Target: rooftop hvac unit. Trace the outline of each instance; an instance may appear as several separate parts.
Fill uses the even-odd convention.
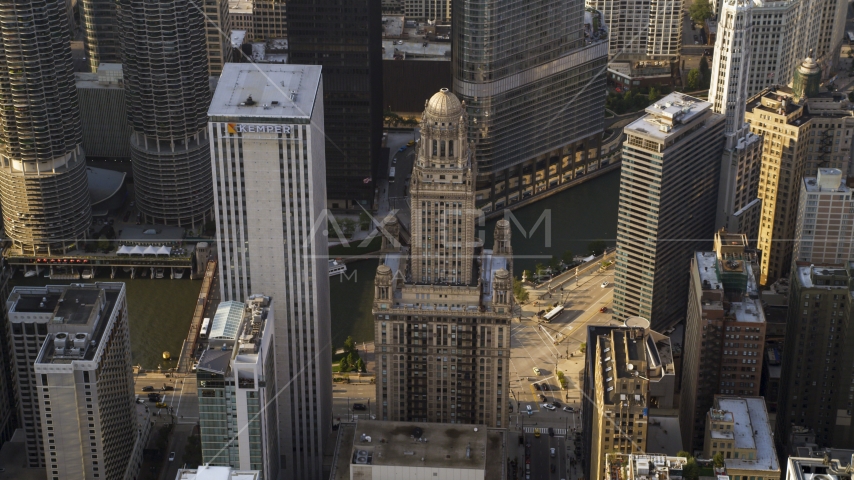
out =
[[[54,347],[57,355],[66,355],[66,350],[68,339],[69,334],[65,332],[57,333],[54,339]]]
[[[366,456],[357,456],[355,460],[355,463],[358,464],[367,464],[368,462],[368,457]]]
[[[75,348],[85,349],[88,343],[88,333],[78,333],[74,335],[73,344]]]

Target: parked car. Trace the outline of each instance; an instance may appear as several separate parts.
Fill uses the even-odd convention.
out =
[[[545,402],[542,406],[546,409],[552,411],[556,410],[556,409],[553,405],[546,403]]]
[[[599,311],[601,312],[599,313],[607,313],[608,310],[607,307],[603,306],[604,307],[601,307]]]
[[[536,383],[531,384],[534,386],[535,390],[539,391],[540,390],[541,390],[540,384]]]
[[[574,412],[574,408],[569,406],[564,406],[563,409],[563,411],[570,412]]]
[[[142,386],[142,391],[145,392],[150,392],[154,390],[154,387],[152,386],[144,386],[143,388]]]
[[[541,402],[542,401],[545,402],[546,400],[546,399],[545,395],[541,394],[539,394],[539,398]]]
[[[356,403],[352,406],[353,410],[367,410],[366,404]]]
[[[537,367],[533,367],[533,372],[534,370],[535,375],[540,375],[541,373],[540,369]]]
[[[173,391],[175,390],[174,386],[166,385],[164,385],[163,388],[164,391]]]
[[[398,152],[402,152],[406,150],[407,147],[406,146],[402,146],[398,151]]]
[[[175,452],[171,452],[169,455],[168,459],[170,462],[174,461],[175,457]]]
[[[156,405],[157,408],[167,408],[167,404],[163,402],[157,402]]]
[[[561,407],[561,405],[559,401],[554,400],[552,403],[553,406],[559,408]]]
[[[603,283],[602,281],[601,288],[605,288],[611,284],[607,281],[604,281]]]
[[[410,147],[414,146],[417,143],[413,140],[407,143],[407,146]]]

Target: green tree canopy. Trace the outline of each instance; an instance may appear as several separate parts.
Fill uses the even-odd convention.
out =
[[[355,354],[356,352],[356,347],[355,342],[352,336],[348,336],[344,343],[344,349],[345,353],[351,353]]]
[[[521,280],[514,279],[513,288],[514,294],[518,302],[523,303],[528,301],[529,295],[527,291],[523,286]]]
[[[698,69],[693,69],[688,72],[687,78],[687,86],[689,90],[697,90],[700,85],[700,73]]]
[[[712,17],[712,13],[711,6],[707,0],[695,0],[689,9],[689,13],[690,17],[695,23],[700,24],[705,20]]]
[[[568,265],[572,263],[574,255],[572,251],[571,250],[567,250],[565,251],[564,251],[561,258],[564,263]]]
[[[652,102],[656,101],[660,95],[659,94],[658,90],[656,88],[652,87],[649,92],[648,97],[648,101]]]
[[[714,455],[713,460],[715,467],[720,468],[724,466],[724,460],[723,455],[720,451]]]
[[[606,242],[600,239],[590,242],[588,245],[588,253],[591,255],[597,255],[602,254],[605,250],[607,246]]]

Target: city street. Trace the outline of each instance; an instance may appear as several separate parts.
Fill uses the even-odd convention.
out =
[[[358,418],[367,418],[371,415],[375,415],[376,409],[376,386],[367,382],[361,383],[351,383],[349,384],[337,383],[333,385],[333,422],[351,422]],[[353,404],[360,404],[365,405],[366,410],[357,410],[353,409]]]

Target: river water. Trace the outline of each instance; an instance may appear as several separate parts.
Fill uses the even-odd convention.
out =
[[[588,243],[601,238],[612,246],[615,238],[619,187],[619,172],[612,172],[507,214],[511,222],[515,277],[521,277],[522,269],[532,269],[536,263],[546,263],[552,255],[559,257],[567,250],[585,256]],[[131,279],[125,276],[112,280],[100,277],[97,281],[121,281],[127,284],[133,364],[149,368],[174,366],[175,360],[164,362],[161,356],[163,351],[168,351],[177,358],[188,329],[201,286],[201,280]],[[378,260],[365,260],[348,264],[347,276],[331,277],[332,342],[335,348],[341,347],[348,335],[352,335],[357,342],[373,341],[373,320],[371,314],[373,284]],[[37,278],[22,278],[20,272],[12,280],[13,285],[67,284],[72,282]],[[492,247],[496,218],[477,228],[488,249]],[[541,224],[534,228],[540,218]]]
[[[101,282],[124,282],[127,286],[128,311],[129,315],[132,363],[147,369],[156,369],[159,365],[164,368],[174,367],[181,350],[182,343],[186,337],[201,287],[202,281],[184,278],[179,280],[142,278],[131,279],[120,271],[115,280],[108,277],[94,279]],[[29,286],[62,285],[73,283],[90,283],[89,279],[85,281],[52,280],[42,277],[23,278],[19,271],[11,280],[12,286]],[[168,362],[162,360],[163,351],[169,351],[173,359]],[[106,268],[100,270],[107,272]]]
[[[519,279],[524,268],[532,270],[537,263],[546,264],[551,256],[561,257],[567,249],[578,255],[586,255],[588,244],[595,240],[604,240],[610,246],[615,244],[619,190],[619,171],[615,171],[576,186],[527,206],[506,214],[511,223],[514,258],[514,275]],[[352,278],[336,277],[330,278],[332,323],[332,342],[335,348],[341,347],[347,336],[351,334],[357,342],[373,340],[373,320],[371,316],[371,308],[373,297],[373,281],[378,261],[374,259],[348,263],[348,273]],[[478,235],[485,239],[485,248],[492,248],[494,227],[499,218],[494,218],[478,228]]]

